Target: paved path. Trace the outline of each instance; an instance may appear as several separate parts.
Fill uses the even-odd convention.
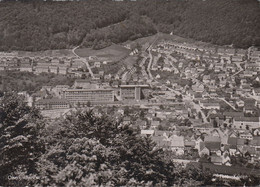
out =
[[[151,70],[151,69],[153,58],[152,53],[151,55],[151,51],[149,48],[148,52],[149,50],[149,56],[150,58],[149,63],[147,69],[147,71],[149,75],[150,79],[152,79],[153,81],[153,77],[150,70]]]
[[[76,47],[72,49],[73,54],[83,61],[87,67],[90,74],[93,79],[94,77],[94,75],[88,62],[86,59],[81,57],[75,53],[75,51],[78,47],[79,49],[79,46]]]

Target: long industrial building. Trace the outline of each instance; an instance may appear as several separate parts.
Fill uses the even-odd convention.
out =
[[[89,102],[92,104],[103,104],[110,103],[114,102],[114,91],[111,89],[68,89],[64,91],[64,98],[67,99],[70,103],[71,104],[75,106],[78,105],[83,105],[88,103]]]

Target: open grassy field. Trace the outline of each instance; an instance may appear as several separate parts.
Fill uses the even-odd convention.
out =
[[[156,38],[158,34],[154,34],[156,35],[146,36],[148,37],[139,38],[133,41],[128,41],[123,43],[122,45],[127,46],[125,45],[129,45],[131,46],[138,43],[139,44],[142,46],[142,50],[144,50],[148,48],[150,44],[151,45],[153,43]]]
[[[95,50],[88,48],[84,48],[76,49],[76,51],[75,52],[81,57],[97,56],[101,61],[117,61],[121,59],[130,53],[130,50],[129,50],[124,47],[120,45],[119,45],[114,44],[110,46],[99,50]]]
[[[137,57],[133,56],[130,56],[126,58],[123,63],[128,66],[133,66],[135,63],[136,65]]]

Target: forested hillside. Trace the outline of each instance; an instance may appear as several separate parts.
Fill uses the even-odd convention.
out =
[[[257,0],[189,0],[187,1],[175,0],[168,1],[164,0],[140,0],[136,2],[126,2],[100,1],[93,0],[74,2],[45,2],[40,1],[11,2],[9,1],[0,3],[0,51],[15,50],[22,50],[35,51],[40,50],[70,48],[81,44],[88,47],[101,48],[109,45],[112,43],[119,43],[150,35],[159,32],[172,33],[185,37],[212,43],[223,45],[228,45],[233,44],[238,47],[248,47],[252,45],[260,46],[260,6]]]

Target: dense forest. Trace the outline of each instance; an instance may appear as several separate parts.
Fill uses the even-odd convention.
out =
[[[54,121],[49,121],[43,118],[37,109],[27,106],[22,97],[13,92],[7,92],[0,99],[0,186],[175,186],[198,186],[213,185],[222,186],[225,184],[220,181],[212,181],[212,174],[203,172],[201,168],[193,165],[189,165],[185,168],[174,164],[166,152],[157,148],[150,138],[141,136],[137,131],[132,129],[130,125],[123,125],[120,120],[115,120],[112,116],[104,115],[100,116],[94,114],[92,110],[78,111],[72,113],[66,117],[58,119]],[[257,178],[251,177],[236,181],[229,181],[228,185],[240,186],[245,185],[256,185],[259,181]]]
[[[0,3],[0,51],[15,50],[24,50],[31,51],[51,49],[60,49],[80,45],[97,49],[110,45],[112,43],[119,43],[150,35],[159,32],[172,33],[185,37],[221,45],[232,45],[245,48],[253,45],[260,46],[260,3],[256,0],[173,0],[169,1],[163,0],[139,0],[135,2],[123,1],[125,2],[116,2],[108,0],[99,1],[93,0],[74,2],[44,2],[40,0],[36,1],[23,1],[15,2],[5,1]]]
[[[38,91],[44,86],[54,86],[64,84],[71,86],[72,86],[75,80],[75,78],[70,78],[65,76],[52,74],[50,73],[42,73],[38,75],[36,75],[30,72],[10,71],[0,71],[0,96],[2,92],[15,91],[17,92],[22,91],[26,91],[30,94],[34,93]]]

